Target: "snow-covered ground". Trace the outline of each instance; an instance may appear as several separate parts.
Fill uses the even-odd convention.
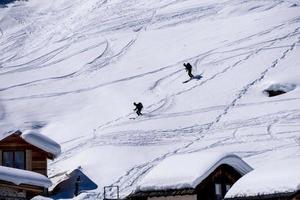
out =
[[[300,14],[300,4],[299,0],[160,0],[27,0],[5,5],[0,11],[0,134],[13,130],[36,129],[62,145],[62,154],[48,166],[55,187],[57,181],[64,180],[65,174],[79,168],[91,180],[97,184],[97,189],[84,192],[77,199],[103,199],[103,185],[120,185],[121,196],[130,193],[149,170],[165,158],[175,154],[194,152],[211,149],[235,153],[240,156],[254,168],[270,162],[283,160],[287,158],[300,159]],[[203,78],[182,84],[188,77],[183,67],[183,62],[190,62],[194,67],[193,73]],[[134,120],[133,102],[140,102],[144,104],[143,116]],[[283,89],[288,92],[279,96],[267,97],[265,89]]]

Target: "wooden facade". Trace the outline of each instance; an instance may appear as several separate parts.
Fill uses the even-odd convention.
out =
[[[226,193],[229,189],[242,175],[229,165],[223,164],[218,167],[205,179],[195,188],[185,188],[169,190],[153,191],[139,191],[128,196],[127,199],[132,200],[219,200],[223,199]]]
[[[47,159],[49,158],[53,158],[53,156],[46,152],[28,143],[17,134],[13,134],[0,141],[0,165],[3,166],[3,152],[8,151],[23,151],[25,155],[25,170],[27,170],[39,173],[44,175],[47,176]]]
[[[45,188],[36,186],[28,185],[24,184],[16,185],[12,183],[4,181],[0,181],[0,200],[19,200],[23,199],[25,200],[33,198],[35,196],[42,194],[47,194],[47,192]]]
[[[24,140],[21,136],[21,132],[18,131],[5,138],[0,141],[0,165],[3,166],[16,168],[30,171],[38,173],[43,175],[47,177],[47,159],[52,159],[55,157],[47,152],[37,147],[30,144]],[[21,199],[30,199],[34,196],[47,193],[47,189],[41,187],[29,185],[22,184],[20,185],[16,185],[12,183],[8,182],[4,180],[0,180],[0,200],[5,199],[10,199],[14,200]],[[16,152],[24,158],[24,162],[21,162],[20,166],[8,166],[5,162],[4,156],[11,155],[14,157],[16,156]]]

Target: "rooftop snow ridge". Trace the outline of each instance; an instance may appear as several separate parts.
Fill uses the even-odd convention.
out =
[[[60,145],[51,139],[39,133],[29,130],[30,131],[25,131],[21,136],[25,141],[45,151],[54,155],[54,157],[58,157],[59,156],[61,152],[61,148]]]
[[[194,188],[213,172],[217,167],[223,164],[227,164],[235,169],[243,175],[251,171],[252,169],[248,164],[235,154],[218,152],[219,151],[205,151],[201,152],[175,155],[165,159],[151,170],[141,181],[136,189],[143,191],[172,189],[189,188]]]
[[[300,190],[300,172],[299,168],[300,164],[300,158],[295,158],[291,159],[282,160],[279,162],[272,162],[264,165],[255,169],[244,176],[237,181],[228,192],[225,197],[226,198],[242,197],[246,196],[248,197],[252,196],[273,194],[280,193],[286,193],[298,191]]]
[[[24,184],[31,185],[48,188],[49,187],[52,185],[52,182],[45,176],[41,174],[35,172],[19,169],[8,167],[0,166],[0,180],[8,181],[17,185]]]

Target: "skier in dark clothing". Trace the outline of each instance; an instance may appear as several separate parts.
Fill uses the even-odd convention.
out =
[[[136,107],[134,110],[134,112],[135,110],[138,116],[142,115],[141,111],[143,108],[143,106],[141,102],[137,103],[134,102],[134,106]]]
[[[190,63],[185,63],[183,64],[185,67],[186,71],[187,71],[189,76],[191,79],[195,77],[194,76],[192,73],[192,67]]]

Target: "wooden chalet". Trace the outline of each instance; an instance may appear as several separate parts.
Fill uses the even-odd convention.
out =
[[[178,158],[163,161],[151,170],[141,182],[136,191],[129,195],[126,199],[135,200],[213,200],[219,200],[223,199],[226,193],[235,182],[245,174],[253,169],[238,157],[234,155],[224,155],[217,153],[206,152],[206,156],[202,157],[203,153],[194,153],[194,155],[187,155],[187,160],[184,155],[174,156]],[[213,159],[206,160],[207,156],[212,156]],[[199,171],[196,170],[199,166]]]
[[[53,141],[39,134],[32,133],[32,132],[25,136],[19,131],[2,135],[1,134],[0,143],[0,173],[4,174],[2,177],[0,174],[0,199],[29,199],[37,195],[47,195],[47,187],[51,187],[51,182],[47,177],[47,159],[54,159],[60,151],[60,146]],[[47,148],[47,146],[56,145],[57,149],[53,148],[56,151],[52,151],[51,148]],[[34,144],[39,144],[38,146]],[[14,178],[14,174],[16,174]]]

